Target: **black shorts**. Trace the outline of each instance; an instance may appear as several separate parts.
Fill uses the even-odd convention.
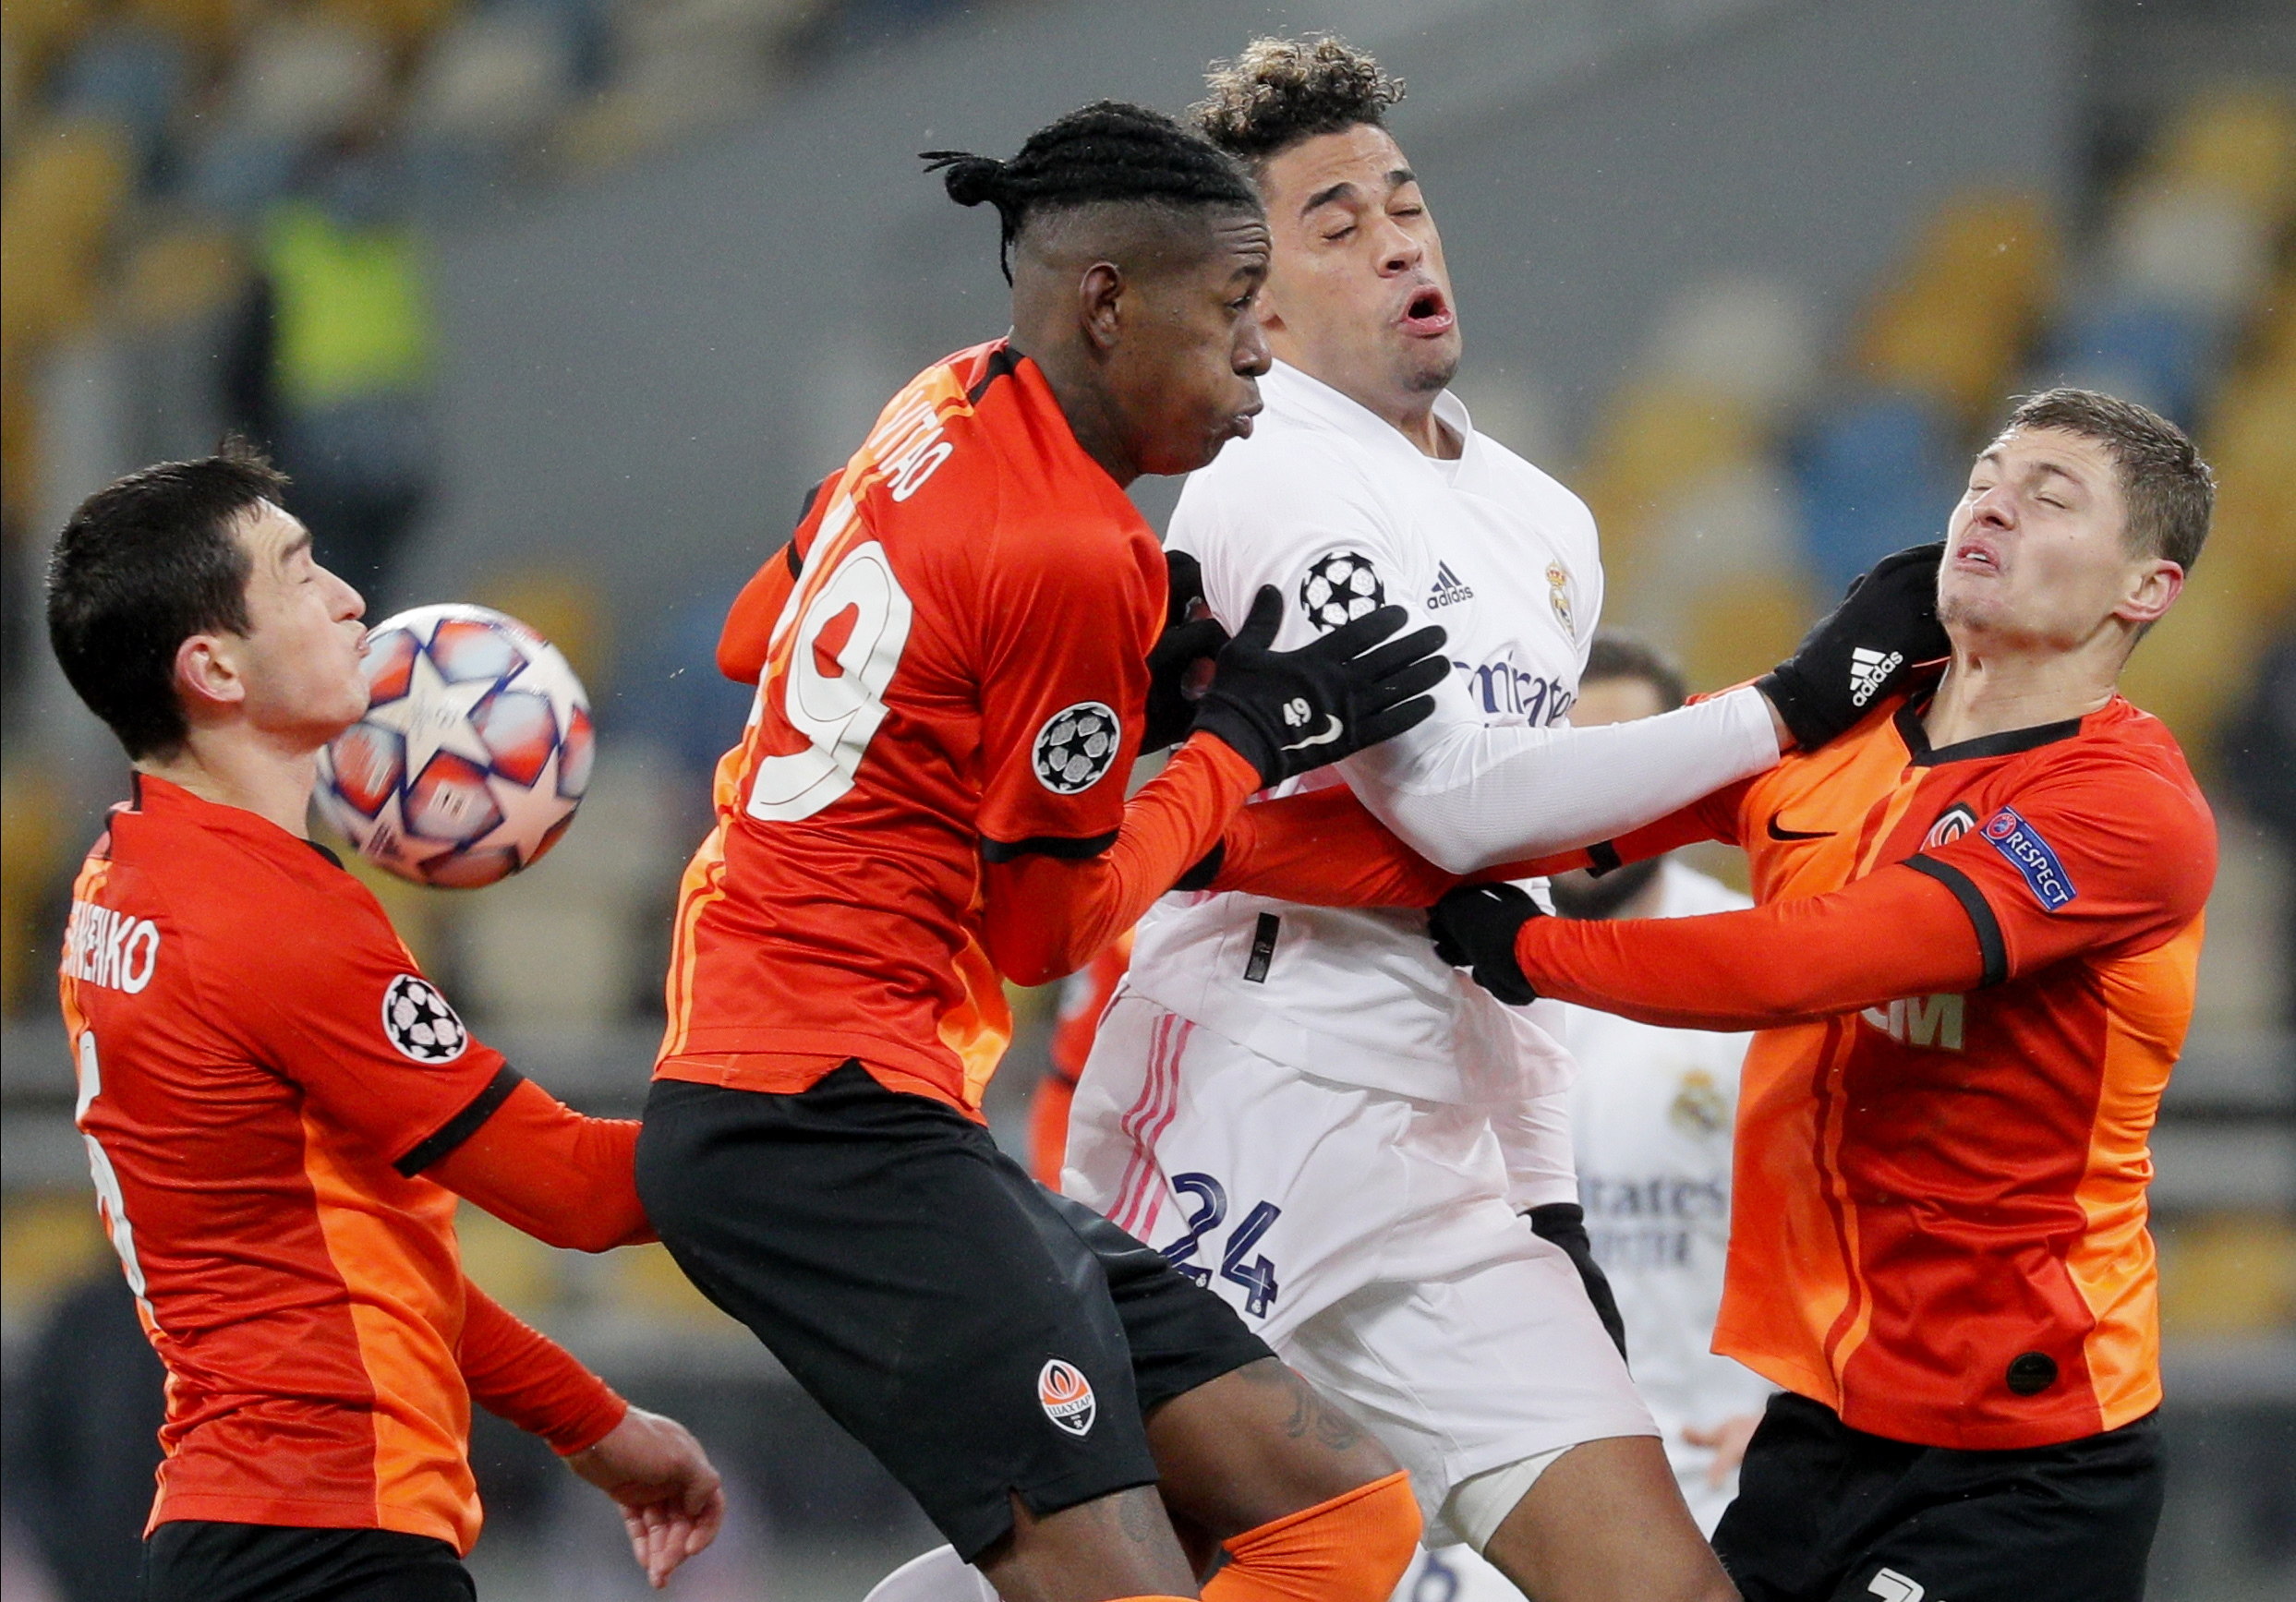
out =
[[[475,1584],[453,1547],[437,1538],[381,1529],[311,1528],[206,1521],[174,1521],[160,1525],[144,1542],[141,1591],[144,1602],[475,1602]]]
[[[1748,1602],[2138,1602],[2162,1505],[2165,1471],[2156,1419],[2151,1415],[2113,1430],[2056,1445],[2019,1450],[1975,1451],[1917,1446],[1851,1429],[1824,1405],[1790,1392],[1771,1399],[1745,1458],[1738,1494],[1715,1530],[1714,1548]]]
[[[1041,1515],[1156,1480],[1142,1416],[1157,1404],[1272,1353],[1223,1302],[1096,1213],[1047,1190],[997,1150],[986,1130],[930,1098],[888,1091],[851,1061],[801,1094],[768,1094],[660,1079],[651,1088],[637,1152],[637,1186],[652,1223],[682,1269],[714,1303],[747,1325],[824,1409],[879,1459],[968,1561],[1010,1530],[1012,1494]]]

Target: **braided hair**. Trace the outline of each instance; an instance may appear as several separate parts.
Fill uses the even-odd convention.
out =
[[[1251,179],[1236,162],[1202,137],[1160,113],[1127,102],[1102,100],[1069,114],[1033,134],[1009,162],[952,150],[921,152],[928,172],[940,172],[949,197],[961,205],[993,204],[1000,218],[1000,267],[1011,282],[1010,248],[1033,215],[1103,202],[1259,211],[1261,203]]]

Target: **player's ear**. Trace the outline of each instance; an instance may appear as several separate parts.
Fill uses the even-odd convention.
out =
[[[1080,325],[1094,349],[1105,354],[1119,342],[1122,320],[1122,302],[1128,285],[1122,271],[1112,262],[1098,261],[1086,268],[1078,283]]]
[[[2148,626],[2162,618],[2181,593],[2186,578],[2181,565],[2165,559],[2153,559],[2133,565],[2128,584],[2113,615],[2128,622]]]
[[[196,724],[201,720],[203,712],[211,714],[245,701],[248,691],[231,636],[201,632],[187,637],[178,646],[175,661],[174,682],[188,720]]]

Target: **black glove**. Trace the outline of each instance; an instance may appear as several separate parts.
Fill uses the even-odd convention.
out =
[[[1168,599],[1166,626],[1147,657],[1150,678],[1141,753],[1162,751],[1186,737],[1195,718],[1198,699],[1210,677],[1212,664],[1230,637],[1217,620],[1202,612],[1204,598],[1199,562],[1189,553],[1167,550]]]
[[[1435,704],[1428,693],[1449,675],[1449,663],[1438,655],[1447,637],[1441,627],[1428,626],[1400,639],[1390,639],[1408,619],[1403,607],[1386,606],[1340,626],[1297,649],[1280,652],[1270,649],[1284,616],[1281,593],[1271,584],[1261,589],[1240,630],[1219,654],[1213,684],[1199,704],[1194,726],[1219,737],[1258,767],[1265,785],[1272,786],[1404,732],[1432,714]]]
[[[1846,731],[1900,683],[1915,664],[1948,656],[1952,648],[1936,614],[1937,581],[1945,546],[1939,542],[1903,549],[1885,558],[1851,584],[1838,608],[1807,633],[1793,656],[1757,681],[1804,750],[1817,749]]]
[[[1507,1006],[1526,1006],[1539,997],[1522,971],[1515,955],[1516,937],[1524,923],[1543,913],[1528,892],[1510,883],[1462,885],[1445,894],[1428,915],[1437,958],[1454,967],[1468,969],[1474,981]]]
[[[1533,1208],[1523,1214],[1529,1222],[1535,1235],[1563,1249],[1577,1268],[1589,1298],[1602,1325],[1624,1358],[1626,1355],[1625,1323],[1611,1283],[1594,1255],[1581,1206],[1575,1202],[1557,1202]]]

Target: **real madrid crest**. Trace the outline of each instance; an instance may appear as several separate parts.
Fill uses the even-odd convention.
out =
[[[1669,1111],[1670,1122],[1686,1133],[1693,1135],[1713,1135],[1724,1131],[1729,1126],[1731,1111],[1728,1102],[1712,1077],[1701,1069],[1686,1070]]]
[[[1550,597],[1552,608],[1565,633],[1575,641],[1576,632],[1569,594],[1569,572],[1560,560],[1551,562],[1546,571],[1546,578],[1550,587]]]

